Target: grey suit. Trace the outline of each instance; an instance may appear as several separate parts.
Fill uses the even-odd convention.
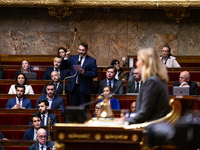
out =
[[[126,88],[126,93],[136,93],[135,85],[135,81],[131,81],[133,82],[128,82]],[[142,81],[140,87],[141,90],[142,85]],[[140,90],[139,89],[139,91],[140,91]]]
[[[142,123],[142,122],[155,120],[164,116],[170,111],[169,102],[168,88],[166,83],[165,83],[157,77],[155,76],[150,76],[143,84],[140,92],[137,98],[136,105],[136,116],[128,120],[130,124],[135,123]]]
[[[118,80],[114,79],[113,92],[115,94],[123,95],[124,91],[124,89],[123,82]],[[103,89],[107,84],[107,79],[105,79],[103,80],[98,83],[97,90],[97,94],[99,94],[103,93]]]
[[[37,142],[33,144],[29,147],[29,150],[39,150],[39,143]],[[47,144],[46,145],[47,147],[51,147],[51,150],[52,150],[53,146],[54,146],[54,142],[50,141],[49,141],[45,143]]]

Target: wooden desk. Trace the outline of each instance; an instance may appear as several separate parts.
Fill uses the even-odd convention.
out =
[[[62,143],[64,144],[62,148],[58,149],[59,150],[63,150],[67,149],[74,150],[80,150],[78,149],[85,150],[102,150],[104,149],[109,150],[113,150],[132,149],[137,150],[141,149],[141,147],[140,143],[142,140],[143,134],[141,129],[133,130],[127,130],[122,127],[114,127],[104,126],[100,127],[90,126],[78,124],[56,124],[55,127],[57,131],[57,141],[58,143]]]

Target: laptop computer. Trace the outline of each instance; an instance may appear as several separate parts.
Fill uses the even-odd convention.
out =
[[[174,86],[173,89],[173,95],[189,95],[189,88],[191,87],[184,87]]]
[[[27,79],[29,80],[30,79],[34,80],[37,79],[37,73],[33,72],[29,73],[24,73]]]

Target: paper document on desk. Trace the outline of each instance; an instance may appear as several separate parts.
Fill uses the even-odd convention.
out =
[[[81,65],[73,65],[74,69],[77,71],[81,70],[82,69]]]

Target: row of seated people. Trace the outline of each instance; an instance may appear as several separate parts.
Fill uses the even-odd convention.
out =
[[[137,69],[134,69],[132,75],[132,82],[129,83],[128,82],[126,86],[123,85],[127,83],[125,81],[125,83],[121,81],[116,79],[116,70],[113,66],[109,66],[107,69],[106,74],[106,79],[103,80],[98,83],[97,89],[97,91],[95,86],[95,93],[100,94],[101,94],[104,86],[110,84],[114,92],[112,93],[123,95],[121,94],[128,93],[138,93],[137,84],[139,88],[142,84],[141,80],[141,76],[138,72]],[[174,85],[172,86],[185,86],[181,83],[188,84],[188,86],[192,86],[190,95],[198,95],[198,85],[190,81],[190,77],[191,79],[189,72],[185,71],[184,71],[180,73],[179,80],[179,84],[178,82],[174,83]],[[16,83],[10,87],[8,94],[14,94],[16,93],[15,89],[15,85],[20,84],[24,84],[26,88],[25,94],[34,94],[34,92],[32,86],[30,85],[29,84],[26,77],[23,73],[18,73],[17,77],[16,78]],[[63,92],[63,83],[60,82],[60,76],[58,72],[56,71],[52,71],[51,74],[51,78],[54,83],[56,87],[56,94],[62,94]],[[39,87],[34,87],[37,91],[36,95],[37,94],[46,94],[46,85],[45,83],[44,87],[38,86]],[[173,88],[174,87],[169,86],[170,94],[173,95]],[[8,93],[4,91],[7,89],[4,86],[3,88],[4,92],[1,93]],[[65,86],[65,93],[67,93],[66,88],[67,90],[66,84]],[[42,91],[39,89],[43,88]],[[1,86],[0,88],[1,90]]]

